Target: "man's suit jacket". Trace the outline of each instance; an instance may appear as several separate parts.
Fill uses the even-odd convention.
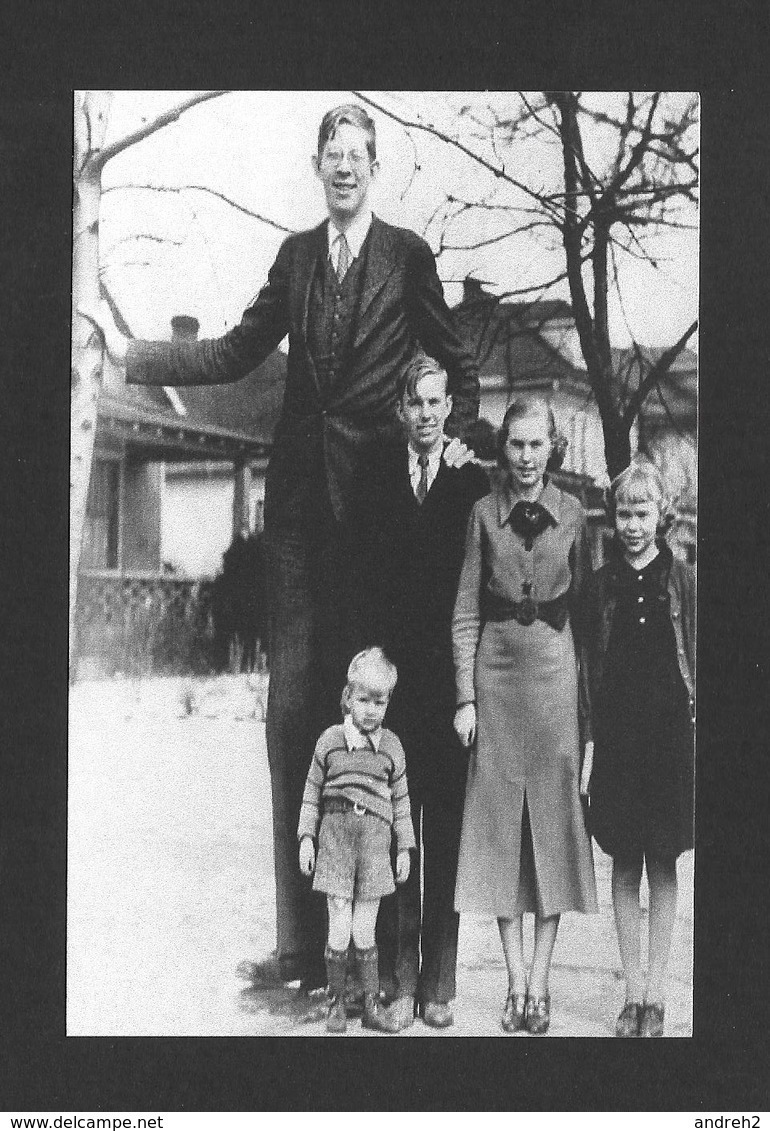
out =
[[[360,531],[367,552],[357,556],[361,571],[359,583],[374,610],[371,643],[381,643],[398,668],[398,682],[386,718],[405,745],[411,785],[432,787],[452,767],[447,747],[453,744],[452,724],[455,711],[455,684],[451,629],[451,621],[464,552],[468,519],[474,503],[491,490],[487,474],[474,463],[451,469],[443,460],[423,504],[417,504],[410,481],[406,441],[382,446],[373,464],[367,504],[361,501]]]
[[[411,231],[392,226],[374,217],[368,238],[366,268],[348,365],[343,368],[331,388],[322,388],[307,343],[308,310],[312,280],[318,263],[327,255],[327,224],[287,238],[281,247],[264,286],[244,314],[239,325],[220,338],[193,342],[131,342],[127,360],[127,380],[131,383],[162,385],[223,383],[238,380],[254,369],[289,334],[287,381],[282,414],[274,438],[274,449],[266,479],[265,525],[291,525],[303,511],[303,499],[312,483],[325,471],[330,500],[337,519],[348,519],[353,486],[367,474],[372,448],[401,431],[396,413],[401,373],[419,345],[446,368],[454,404],[447,431],[462,436],[477,417],[479,393],[477,365],[455,331],[428,243]]]

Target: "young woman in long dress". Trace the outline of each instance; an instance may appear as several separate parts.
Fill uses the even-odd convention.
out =
[[[550,1023],[549,970],[562,911],[597,911],[593,864],[579,796],[578,665],[569,614],[591,570],[585,514],[579,502],[553,485],[546,471],[559,466],[563,453],[550,406],[542,400],[519,398],[507,408],[500,435],[499,461],[504,480],[473,508],[468,529],[464,564],[452,621],[458,699],[455,728],[464,745],[476,744],[470,759],[456,889],[456,910],[497,916],[510,984],[501,1022],[504,1030],[544,1034]],[[535,915],[535,944],[529,976],[524,957],[522,918],[525,911]]]

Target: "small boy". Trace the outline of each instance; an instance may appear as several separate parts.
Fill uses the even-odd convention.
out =
[[[313,889],[327,894],[329,926],[325,956],[329,991],[328,1032],[345,1033],[347,1022],[344,996],[348,946],[352,935],[364,998],[363,1026],[380,1031],[398,1031],[378,1002],[379,980],[375,927],[381,898],[395,890],[390,860],[391,827],[397,841],[396,880],[402,884],[409,877],[411,849],[416,848],[410,810],[404,751],[397,736],[381,726],[397,679],[397,670],[378,646],[359,652],[350,663],[342,697],[343,723],[327,728],[319,738],[306,781],[298,828],[300,869],[307,877],[315,871]],[[313,843],[320,824],[317,853]]]

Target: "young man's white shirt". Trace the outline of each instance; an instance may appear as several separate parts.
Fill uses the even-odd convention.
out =
[[[352,259],[358,258],[372,222],[373,214],[371,209],[366,209],[355,218],[344,233],[346,238]],[[327,228],[328,249],[333,268],[337,271],[340,249],[339,236],[342,234],[330,217]]]
[[[443,449],[443,440],[436,448],[428,454],[427,477],[427,489],[430,490],[440,467]],[[419,453],[409,444],[408,448],[409,470],[410,480],[413,492],[416,496],[422,470],[418,461]]]

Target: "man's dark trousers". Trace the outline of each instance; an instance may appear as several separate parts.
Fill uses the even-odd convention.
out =
[[[401,739],[406,755],[410,795],[417,844],[422,833],[423,900],[421,909],[420,855],[414,853],[409,881],[382,902],[377,926],[382,987],[390,997],[417,997],[420,1001],[446,1003],[454,998],[459,917],[454,910],[454,894],[468,756],[452,729],[456,703],[450,622],[463,558],[468,518],[474,502],[490,490],[486,473],[473,464],[451,469],[443,461],[423,503],[417,504],[409,478],[407,448],[404,441],[382,452],[374,476],[378,485],[377,506],[372,508],[371,544],[377,546],[369,579],[378,575],[379,636],[398,669],[398,680],[388,711],[387,724]]]

